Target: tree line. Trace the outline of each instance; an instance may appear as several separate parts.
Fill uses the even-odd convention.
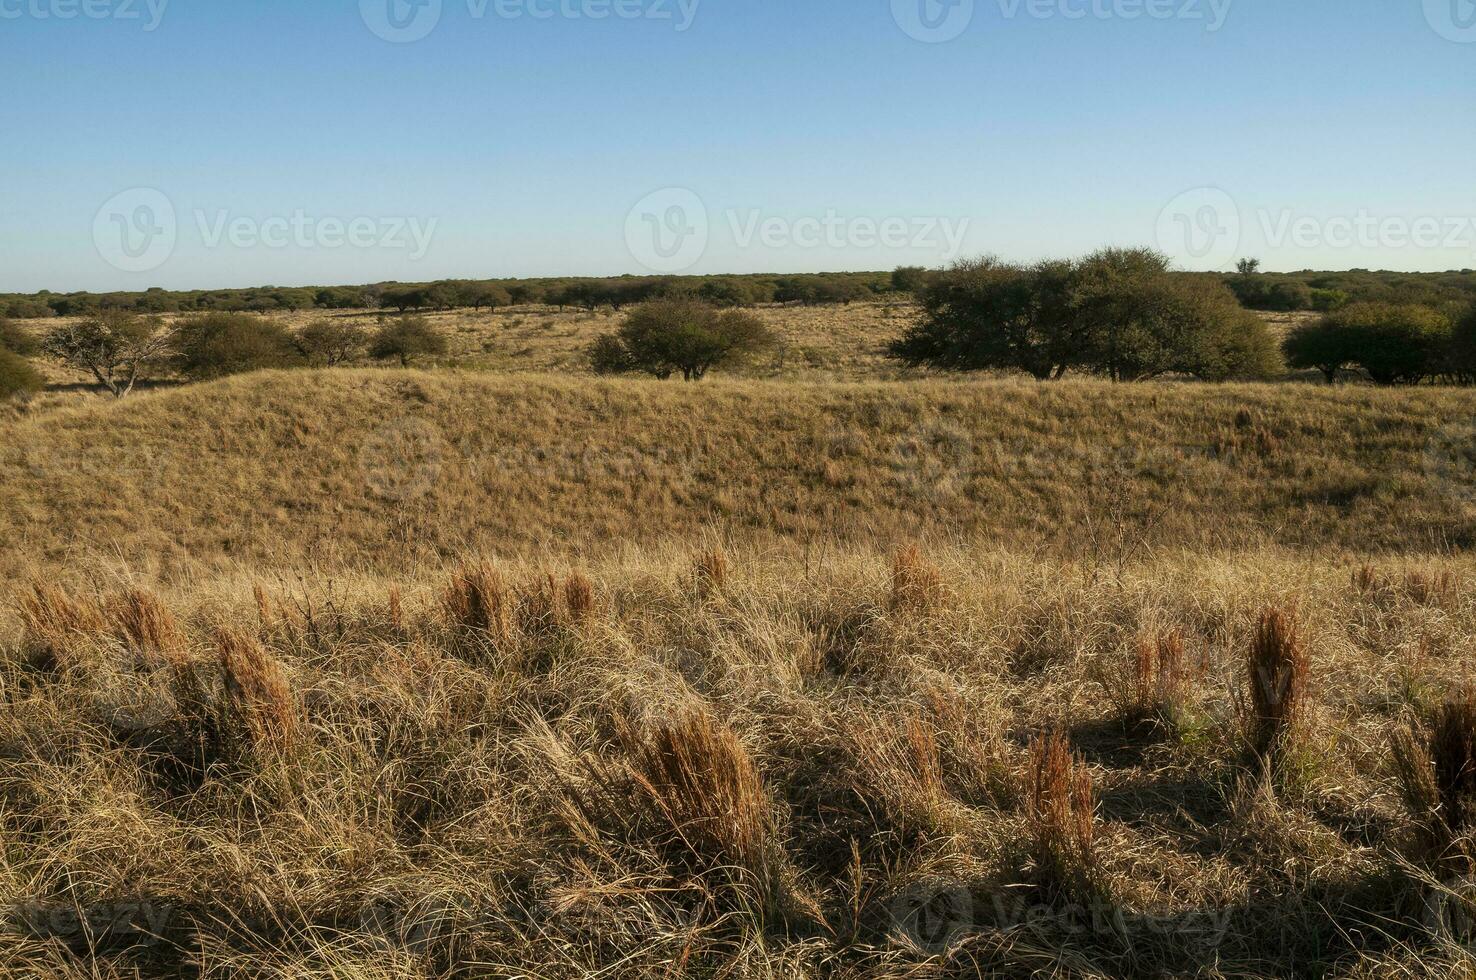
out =
[[[424,283],[384,283],[362,286],[259,288],[199,291],[171,291],[155,288],[144,292],[0,294],[0,316],[16,319],[93,316],[110,310],[146,315],[204,312],[277,312],[281,311],[378,309],[415,310],[480,309],[543,304],[566,308],[620,308],[667,296],[695,296],[713,304],[727,307],[776,303],[843,304],[895,293],[892,276],[885,273],[820,273],[785,276],[758,275],[532,279],[528,280],[446,280]]]
[[[29,394],[43,387],[43,378],[27,359],[42,354],[88,376],[99,386],[120,400],[132,393],[137,385],[170,374],[201,382],[258,370],[338,366],[366,356],[407,366],[419,358],[444,355],[448,349],[447,338],[424,317],[410,315],[387,319],[372,331],[342,320],[317,320],[294,332],[276,320],[247,313],[214,312],[187,317],[166,328],[161,318],[112,309],[90,318],[67,320],[36,339],[9,320],[0,320],[0,399]]]

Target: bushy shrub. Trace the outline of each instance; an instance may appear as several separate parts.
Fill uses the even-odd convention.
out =
[[[31,334],[9,319],[0,318],[0,348],[6,349],[15,354],[25,357],[32,356],[38,352],[39,346]]]
[[[305,363],[291,333],[278,321],[242,313],[214,313],[185,320],[176,328],[175,339],[180,371],[190,377],[202,380],[261,370],[297,367]]]
[[[759,319],[737,310],[722,311],[696,299],[661,299],[644,304],[631,313],[617,332],[598,339],[589,352],[594,369],[606,373],[641,371],[663,379],[679,373],[687,381],[700,380],[712,369],[739,361],[772,345],[775,338]]]
[[[448,349],[446,339],[423,317],[412,316],[401,318],[386,324],[376,334],[370,349],[371,356],[379,360],[399,359],[402,366],[408,367],[411,361],[419,357],[444,355]]]
[[[1115,380],[1138,380],[1175,372],[1213,380],[1265,378],[1282,370],[1276,344],[1264,322],[1239,306],[1231,292],[1215,277],[1171,274],[1166,257],[1147,250],[1107,249],[1079,261],[1050,261],[1027,267],[986,259],[963,262],[931,277],[920,297],[925,312],[923,319],[892,346],[892,354],[911,364],[961,370],[1001,369],[1026,371],[1038,379],[1059,378],[1072,368],[1103,374]]]
[[[39,390],[45,385],[40,374],[22,356],[4,347],[0,347],[0,401],[27,395]]]
[[[1380,385],[1415,384],[1434,375],[1451,372],[1451,361],[1457,349],[1448,317],[1433,308],[1420,306],[1397,306],[1387,303],[1356,303],[1323,316],[1320,322],[1295,328],[1282,344],[1292,367],[1316,367],[1332,382],[1344,365],[1359,365]]]
[[[368,338],[360,328],[343,320],[321,319],[308,324],[299,331],[297,338],[298,348],[311,364],[327,366],[336,366],[352,360],[364,352],[368,346]]]

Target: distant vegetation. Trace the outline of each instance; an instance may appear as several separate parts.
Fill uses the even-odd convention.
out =
[[[924,317],[892,346],[895,355],[910,364],[962,370],[1022,370],[1039,379],[1058,378],[1074,370],[1128,382],[1177,373],[1215,381],[1274,377],[1283,369],[1274,338],[1263,320],[1241,308],[1230,291],[1215,277],[1171,274],[1166,257],[1150,251],[1107,249],[1077,261],[1049,261],[1026,267],[988,259],[964,262],[930,277],[919,291]]]
[[[110,309],[145,314],[207,312],[264,312],[314,310],[395,309],[404,312],[415,310],[487,309],[534,304],[590,309],[627,306],[662,297],[692,296],[722,307],[774,303],[843,304],[896,292],[891,274],[878,272],[780,276],[758,275],[695,277],[625,277],[606,279],[563,278],[515,280],[442,281],[430,283],[384,283],[361,286],[280,288],[276,287],[197,291],[169,291],[155,288],[145,292],[0,294],[0,317],[30,318],[91,316]]]

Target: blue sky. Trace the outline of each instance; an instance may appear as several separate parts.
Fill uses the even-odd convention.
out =
[[[1188,268],[1222,267],[1247,254],[1273,269],[1370,267],[1413,270],[1476,267],[1476,84],[1476,9],[1470,0],[973,0],[670,0],[444,0],[420,10],[394,0],[0,0],[0,162],[0,291],[225,287],[473,277],[882,269],[987,252],[1020,259],[1080,253],[1105,244],[1156,244]],[[390,3],[421,40],[384,40]],[[929,40],[920,11],[942,25]]]

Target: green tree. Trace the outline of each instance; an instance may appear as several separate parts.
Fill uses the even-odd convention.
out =
[[[1383,385],[1416,384],[1445,370],[1452,339],[1452,326],[1448,317],[1433,308],[1417,304],[1358,303],[1328,314],[1324,322],[1345,333],[1351,346],[1352,360],[1365,370],[1376,383]]]
[[[413,359],[420,357],[444,355],[449,347],[443,335],[433,327],[425,317],[407,316],[386,324],[375,334],[370,350],[371,356],[379,360],[399,359],[402,367],[408,367]]]
[[[1322,372],[1328,384],[1335,383],[1340,372],[1356,359],[1357,355],[1352,336],[1343,325],[1324,319],[1298,325],[1290,331],[1283,342],[1283,351],[1288,364],[1294,369],[1315,369]]]
[[[124,311],[114,310],[101,313],[94,317],[61,325],[49,332],[42,344],[43,351],[75,369],[89,374],[116,398],[124,398],[131,392],[137,382],[165,364],[170,348],[169,338],[161,329],[161,321],[156,317],[143,318]]]
[[[1041,380],[1061,376],[1087,352],[1086,339],[1078,333],[1073,301],[1075,270],[1071,263],[1043,263],[1033,268],[987,259],[963,261],[931,277],[919,296],[925,316],[892,346],[892,353],[910,365],[970,371],[991,369],[1022,370]]]
[[[470,306],[478,310],[484,307],[494,309],[512,305],[512,298],[508,290],[494,283],[470,283],[459,290],[459,303],[463,306]]]
[[[633,310],[616,333],[598,339],[589,352],[594,369],[604,372],[641,371],[663,380],[679,373],[687,381],[701,380],[711,369],[727,366],[772,346],[775,338],[760,319],[738,310],[720,310],[698,299],[670,298],[651,301]]]
[[[191,378],[206,380],[255,371],[299,367],[305,362],[292,334],[278,321],[253,314],[220,312],[189,318],[179,324],[174,333],[180,371]]]

